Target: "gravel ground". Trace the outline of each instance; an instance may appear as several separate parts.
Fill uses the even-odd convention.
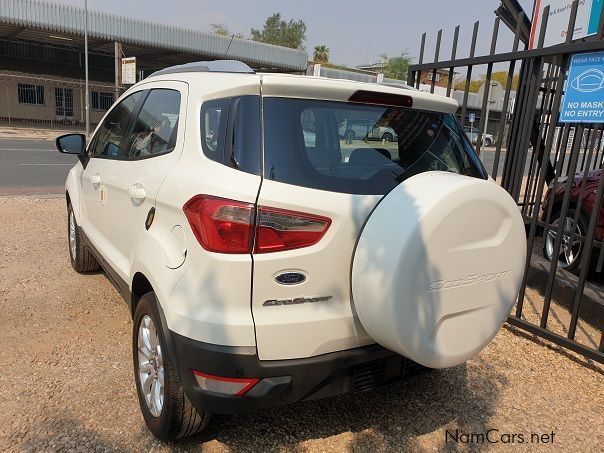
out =
[[[215,417],[206,433],[177,444],[161,444],[147,432],[138,408],[131,368],[130,347],[131,320],[126,306],[103,274],[81,276],[71,270],[68,259],[64,201],[58,198],[0,197],[0,346],[0,451],[227,451],[452,451],[506,449],[512,434],[523,434],[525,450],[562,451],[600,451],[604,442],[604,368],[516,330],[506,327],[478,357],[457,368],[416,376],[381,390],[264,410],[249,415]],[[483,433],[493,428],[492,439],[503,440],[496,444],[466,443],[468,439],[461,436],[458,444],[445,434]],[[530,443],[532,433],[553,434],[546,443]]]

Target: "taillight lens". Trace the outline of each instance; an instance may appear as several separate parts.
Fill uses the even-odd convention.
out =
[[[264,253],[291,250],[310,246],[319,242],[331,224],[331,220],[325,217],[292,211],[259,206],[255,229],[253,204],[204,195],[196,195],[183,206],[183,210],[197,239],[204,249],[212,252],[237,254],[244,253],[252,253],[254,234],[256,238],[254,253]]]
[[[258,223],[255,249],[255,253],[263,253],[296,249],[310,246],[318,243],[328,229],[331,222],[329,218],[297,212],[264,207],[259,207],[257,224]]]
[[[207,391],[229,395],[240,396],[244,394],[252,388],[260,380],[253,378],[244,379],[242,378],[230,378],[212,375],[194,370],[193,371],[194,376],[198,384],[202,389]]]
[[[183,210],[197,239],[204,249],[214,252],[225,253],[250,253],[253,239],[253,219],[254,205],[205,195],[199,195],[194,197],[183,206]]]

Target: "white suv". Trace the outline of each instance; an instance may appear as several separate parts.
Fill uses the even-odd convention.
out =
[[[76,272],[103,270],[129,303],[133,314],[133,365],[140,406],[148,428],[159,438],[171,439],[192,434],[204,428],[211,413],[236,413],[268,406],[367,389],[398,379],[418,364],[431,368],[454,367],[475,355],[493,338],[512,309],[523,274],[527,249],[523,222],[513,199],[489,178],[453,114],[457,108],[456,101],[407,89],[314,77],[256,73],[240,62],[220,61],[188,64],[159,71],[129,89],[104,116],[86,148],[84,135],[72,134],[57,138],[58,150],[79,155],[79,162],[69,173],[66,185],[70,257]],[[396,133],[394,141],[348,141],[338,132],[341,123],[363,118]]]

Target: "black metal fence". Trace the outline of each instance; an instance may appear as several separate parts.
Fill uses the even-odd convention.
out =
[[[419,63],[410,67],[408,84],[420,88],[420,79],[427,73],[432,72],[430,92],[437,90],[436,73],[448,70],[449,77],[440,90],[460,100],[459,119],[464,126],[473,115],[479,119],[475,141],[477,150],[491,176],[507,190],[517,202],[526,226],[528,250],[524,279],[515,309],[507,322],[604,364],[604,278],[603,269],[604,213],[603,205],[604,182],[602,171],[604,153],[603,124],[563,123],[559,121],[570,58],[575,54],[604,50],[604,13],[600,19],[597,35],[572,41],[579,1],[575,0],[572,5],[565,43],[544,48],[549,12],[549,6],[543,11],[537,44],[534,49],[527,49],[526,19],[521,11],[516,18],[512,49],[496,53],[501,20],[494,20],[489,55],[475,56],[480,23],[474,23],[468,58],[458,58],[459,26],[454,30],[450,59],[442,61],[442,30],[437,33],[433,62],[425,62],[426,48],[426,33],[422,36]],[[491,94],[494,69],[502,67],[506,75],[498,118],[492,125],[488,113],[492,103]],[[479,105],[471,105],[471,82],[477,73],[481,73],[484,86]],[[493,147],[484,147],[487,126],[494,134]],[[601,91],[604,102],[604,86]]]

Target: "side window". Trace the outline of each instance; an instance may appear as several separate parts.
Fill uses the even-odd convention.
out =
[[[227,98],[224,99],[217,99],[204,102],[201,108],[201,126],[202,148],[206,156],[210,159],[220,163],[224,163],[224,154],[228,121],[228,115],[231,99]]]
[[[261,163],[260,138],[260,101],[258,96],[251,95],[219,99],[204,102],[201,108],[200,130],[202,139],[202,148],[204,153],[209,159],[244,172],[259,175]]]
[[[104,157],[117,158],[120,154],[120,145],[122,140],[127,132],[134,111],[143,95],[142,90],[127,97],[113,108],[105,118],[94,137],[92,145],[89,153],[90,157]]]
[[[129,134],[124,146],[123,158],[128,159],[142,158],[167,153],[173,150],[175,146],[177,133],[180,107],[180,92],[172,89],[151,89]]]

